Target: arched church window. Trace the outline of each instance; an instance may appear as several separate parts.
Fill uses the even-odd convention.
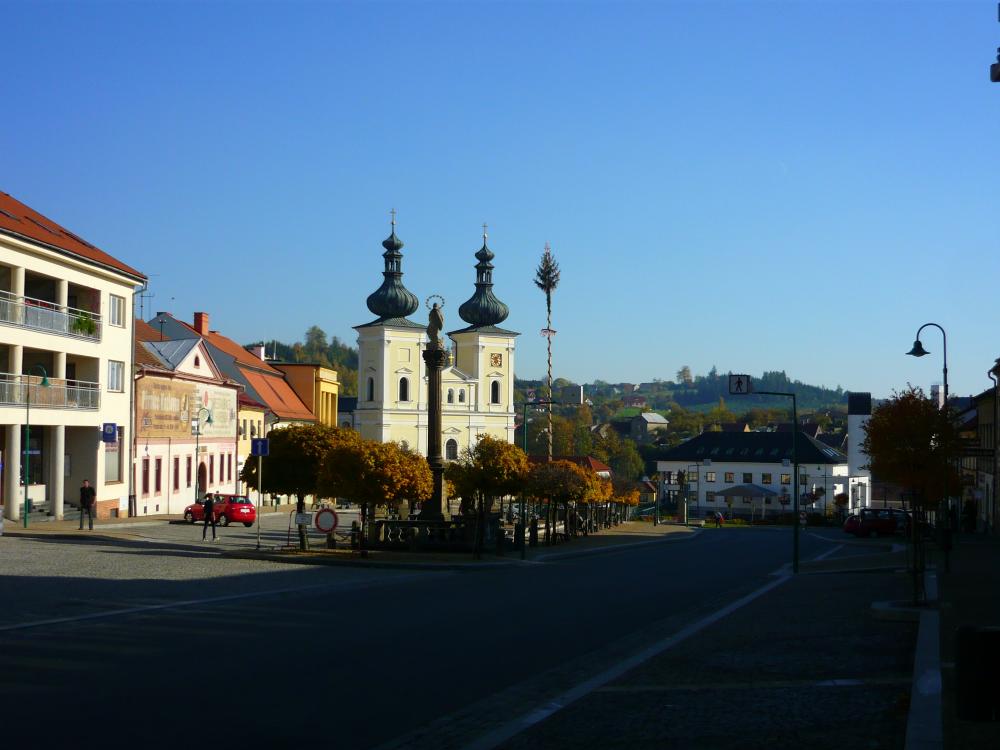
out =
[[[450,403],[448,404],[454,403],[454,390],[452,389],[448,389],[447,396],[447,403]]]
[[[458,457],[458,445],[456,439],[449,439],[446,444],[446,460],[456,460]]]
[[[398,400],[404,402],[409,400],[409,382],[407,377],[401,377],[399,383],[399,395]]]
[[[464,390],[460,390],[458,396],[459,403],[464,403],[465,401],[465,392]]]
[[[374,384],[374,379],[370,376],[367,380],[367,401],[374,401],[374,395],[375,391]]]
[[[491,384],[491,404],[498,404],[501,402],[500,395],[500,381],[493,381]]]

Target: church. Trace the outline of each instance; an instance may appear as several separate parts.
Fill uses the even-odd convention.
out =
[[[398,442],[427,456],[428,436],[428,409],[427,378],[422,353],[428,340],[426,325],[409,319],[419,308],[419,299],[403,285],[402,257],[403,242],[396,236],[394,216],[390,236],[383,242],[384,278],[380,287],[367,298],[367,307],[377,318],[357,327],[359,356],[358,397],[353,426],[367,439]],[[451,343],[448,362],[442,373],[442,445],[445,459],[454,460],[463,449],[473,446],[480,435],[487,435],[513,443],[515,430],[514,389],[514,360],[516,332],[499,327],[509,314],[508,307],[494,295],[492,278],[494,253],[488,248],[485,226],[482,247],[477,253],[475,292],[458,308],[458,315],[467,326],[447,333]]]

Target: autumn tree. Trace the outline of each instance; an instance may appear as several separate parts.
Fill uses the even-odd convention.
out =
[[[359,436],[352,430],[315,424],[302,424],[269,431],[269,455],[263,459],[263,492],[296,496],[298,513],[305,512],[305,496],[326,497],[333,496],[321,492],[319,486],[320,469],[327,452],[335,445],[360,440]],[[246,461],[241,472],[241,480],[250,487],[258,490],[257,460]],[[299,527],[300,548],[306,548],[306,533],[304,527]]]
[[[535,464],[532,468],[527,481],[527,490],[530,495],[540,500],[548,499],[550,516],[558,504],[562,504],[567,518],[570,504],[584,500],[591,488],[591,480],[588,471],[570,461],[557,460],[552,462]]]
[[[410,449],[393,442],[382,443],[359,438],[355,441],[343,441],[333,446],[325,455],[319,477],[319,489],[324,496],[344,497],[359,503],[362,508],[362,521],[363,527],[377,505],[397,506],[403,501],[422,501],[430,498],[433,490],[433,481],[429,466],[424,458]]]
[[[958,491],[959,479],[955,467],[959,452],[958,431],[947,409],[941,409],[919,389],[912,386],[900,393],[894,393],[892,397],[875,408],[865,428],[865,436],[862,447],[870,459],[867,468],[881,479],[901,485],[911,492],[915,505],[927,507],[931,503]]]

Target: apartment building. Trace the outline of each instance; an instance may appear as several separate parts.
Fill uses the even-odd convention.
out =
[[[98,517],[107,517],[127,513],[129,493],[127,468],[131,462],[130,410],[132,393],[133,343],[132,305],[134,288],[144,282],[146,276],[5,193],[0,193],[0,421],[2,440],[0,491],[6,519],[19,520],[26,511],[62,518],[68,502],[76,504],[83,479],[96,488]]]

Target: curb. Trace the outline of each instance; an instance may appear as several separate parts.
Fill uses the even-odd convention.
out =
[[[440,563],[424,562],[382,561],[358,558],[338,559],[321,555],[284,555],[277,553],[228,551],[220,550],[220,556],[228,558],[258,560],[287,564],[312,565],[335,567],[339,566],[369,568],[447,571],[484,570],[518,567],[526,564],[518,560],[499,562]]]

